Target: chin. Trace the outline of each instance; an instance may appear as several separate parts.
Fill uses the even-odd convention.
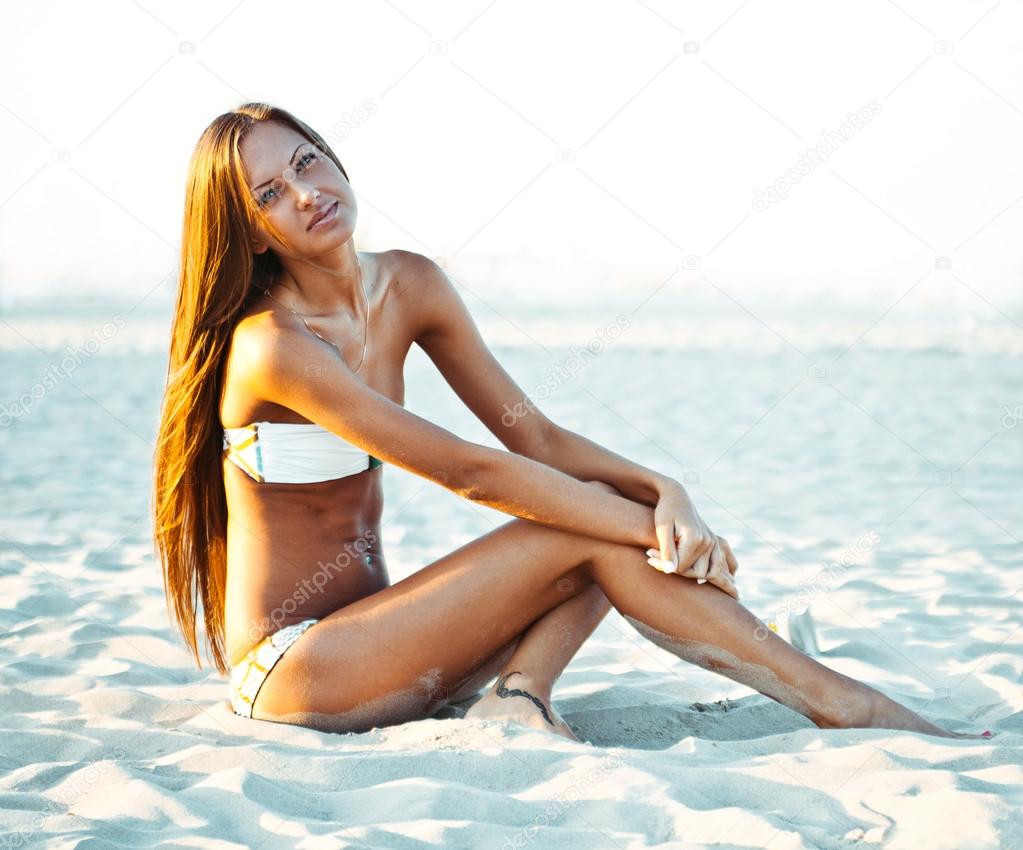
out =
[[[331,242],[338,246],[347,242],[353,238],[355,229],[355,221],[339,220],[330,232],[331,238]]]

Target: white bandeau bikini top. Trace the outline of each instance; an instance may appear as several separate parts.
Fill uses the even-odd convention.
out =
[[[224,429],[223,446],[228,452],[228,459],[259,483],[310,483],[341,478],[381,466],[382,462],[316,423],[279,423],[260,421],[244,426]]]

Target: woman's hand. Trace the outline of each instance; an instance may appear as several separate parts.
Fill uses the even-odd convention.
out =
[[[735,598],[739,595],[732,577],[739,567],[727,541],[713,533],[703,521],[682,485],[672,480],[660,490],[658,503],[655,509],[655,528],[660,550],[647,549],[648,563],[663,572],[676,572],[687,578],[696,578],[699,583],[710,582]]]

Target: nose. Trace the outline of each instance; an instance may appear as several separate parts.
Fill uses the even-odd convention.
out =
[[[304,208],[315,203],[320,195],[319,191],[312,186],[296,178],[292,183],[292,187],[295,192],[300,204]]]

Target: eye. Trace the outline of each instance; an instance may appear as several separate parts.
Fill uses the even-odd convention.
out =
[[[311,152],[307,152],[301,156],[296,166],[302,170],[318,158],[316,154]]]
[[[259,195],[258,202],[261,207],[266,205],[271,199],[280,195],[281,188],[283,188],[283,181],[277,179],[273,181],[270,187]]]

